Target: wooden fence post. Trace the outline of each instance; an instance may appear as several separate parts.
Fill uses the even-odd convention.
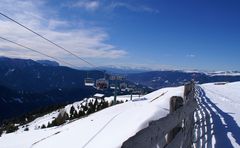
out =
[[[193,112],[189,115],[191,116],[186,117],[185,121],[184,122],[184,131],[185,135],[184,142],[182,147],[185,148],[187,148],[191,147],[192,143],[193,134],[194,122],[194,112]],[[189,99],[193,100],[196,98],[194,98],[195,92],[195,85],[194,81],[191,81],[191,82],[185,85],[184,92],[184,98],[187,100],[191,100]]]
[[[162,118],[155,121],[150,122],[148,127],[141,130],[127,140],[122,144],[122,148],[157,148],[155,147],[162,148],[170,148],[174,147],[189,148],[192,146],[193,129],[194,123],[194,112],[197,106],[197,103],[194,96],[195,94],[195,86],[194,81],[185,85],[184,94],[184,98],[177,96],[171,97],[170,102],[170,112],[167,116]],[[165,138],[167,134],[167,139]]]
[[[171,96],[170,103],[170,114],[174,112],[179,108],[183,106],[183,102],[184,102],[182,97],[177,96],[173,96],[172,98]],[[169,132],[168,136],[167,137],[167,143],[170,143],[182,128],[182,123],[179,123],[178,126],[177,126]]]

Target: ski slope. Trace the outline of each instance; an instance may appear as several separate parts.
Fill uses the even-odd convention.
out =
[[[122,143],[132,136],[140,130],[148,126],[148,123],[153,120],[156,120],[165,116],[169,113],[169,101],[172,96],[183,96],[183,87],[178,87],[174,88],[164,88],[139,98],[136,95],[133,100],[128,102],[113,106],[90,115],[84,118],[66,124],[58,127],[49,128],[45,129],[41,129],[35,128],[43,123],[47,123],[52,120],[52,118],[58,114],[57,111],[39,118],[29,124],[29,131],[25,131],[21,129],[14,133],[7,134],[3,134],[0,138],[0,147],[3,148],[55,148],[53,147],[64,148],[68,147],[75,148],[88,148],[103,147],[110,148],[121,147]],[[121,100],[124,100],[130,96],[123,96],[118,98]],[[74,105],[75,106],[82,102],[76,102]],[[66,110],[69,110],[70,106],[65,107]],[[106,99],[109,100],[114,99],[111,97]]]

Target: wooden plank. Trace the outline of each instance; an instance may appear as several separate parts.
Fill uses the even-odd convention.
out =
[[[185,135],[184,136],[184,131],[182,130],[179,132],[178,133],[175,137],[171,142],[172,143],[170,143],[164,148],[176,148],[181,146],[183,142],[184,137]]]
[[[195,100],[192,99],[187,102],[187,104],[182,107],[175,112],[172,113],[167,116],[156,121],[151,122],[148,127],[140,131],[134,136],[125,141],[122,146],[124,148],[131,148],[135,147],[140,148],[149,148],[153,147],[157,145],[158,141],[164,141],[166,133],[167,134],[168,133],[181,122],[182,122],[183,119],[192,114],[195,109],[197,104]],[[159,147],[163,147],[163,145],[159,145]]]
[[[161,97],[167,93],[169,91],[167,91],[163,93],[157,97],[151,100],[150,103]]]

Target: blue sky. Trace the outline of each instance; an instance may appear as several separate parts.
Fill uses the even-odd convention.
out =
[[[105,65],[112,65],[136,67],[146,67],[156,69],[164,68],[167,69],[189,69],[212,70],[240,70],[240,62],[238,62],[240,55],[240,2],[236,0],[203,0],[199,1],[193,0],[92,0],[46,0],[39,2],[28,0],[24,1],[10,0],[4,0],[0,2],[2,7],[1,10],[5,13],[40,32],[44,35],[93,63],[100,66]],[[5,19],[0,17],[2,28],[8,28],[4,31],[0,29],[1,35],[18,42],[30,45],[33,48],[38,49],[68,61],[77,65],[86,66],[69,55],[51,46],[28,33]],[[19,55],[19,51],[23,52],[16,47],[10,46],[4,42],[0,42],[0,55],[7,56],[38,59],[43,57],[33,54],[27,51]],[[11,7],[11,3],[18,3],[14,9]],[[11,27],[18,31],[12,31]],[[9,51],[4,50],[8,47]]]

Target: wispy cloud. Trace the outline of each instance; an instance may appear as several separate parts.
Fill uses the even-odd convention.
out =
[[[82,8],[86,10],[90,10],[93,11],[98,9],[105,10],[111,10],[113,11],[117,9],[121,9],[121,8],[129,10],[135,12],[140,12],[155,13],[159,13],[159,10],[155,9],[145,5],[141,4],[133,4],[129,2],[116,1],[100,0],[79,0],[79,1],[68,3],[64,5],[71,8]]]
[[[187,54],[186,57],[189,58],[195,58],[197,56],[193,54]]]
[[[115,10],[113,9],[123,8],[127,9],[131,11],[138,12],[147,12],[154,13],[158,13],[160,12],[156,9],[143,5],[134,5],[129,3],[119,2],[112,2],[109,6],[110,9]]]
[[[113,45],[106,43],[106,41],[109,37],[106,31],[100,28],[96,27],[90,27],[92,28],[82,26],[77,28],[71,27],[71,23],[54,17],[50,18],[48,17],[50,12],[47,12],[44,1],[39,2],[28,0],[24,1],[14,0],[0,0],[0,11],[8,15],[50,39],[51,40],[70,50],[75,53],[81,57],[86,58],[119,58],[124,56],[128,53],[126,51],[119,49]],[[0,36],[5,37],[9,39],[33,48],[50,55],[67,60],[72,63],[79,65],[83,65],[86,63],[79,62],[79,60],[73,57],[67,53],[44,41],[38,37],[31,33],[25,30],[12,22],[0,16]],[[46,59],[46,57],[33,53],[30,51],[19,48],[16,46],[6,42],[0,40],[0,56],[4,56],[24,58],[41,59]],[[88,8],[93,10],[96,4],[89,4]],[[57,29],[62,27],[66,27],[69,29]],[[42,9],[43,6],[46,9]]]
[[[91,10],[92,11],[98,9],[100,6],[100,1],[95,0],[97,1],[82,0],[80,1],[78,1],[74,3],[69,4],[68,6],[70,7],[74,7],[83,8],[87,10]]]

